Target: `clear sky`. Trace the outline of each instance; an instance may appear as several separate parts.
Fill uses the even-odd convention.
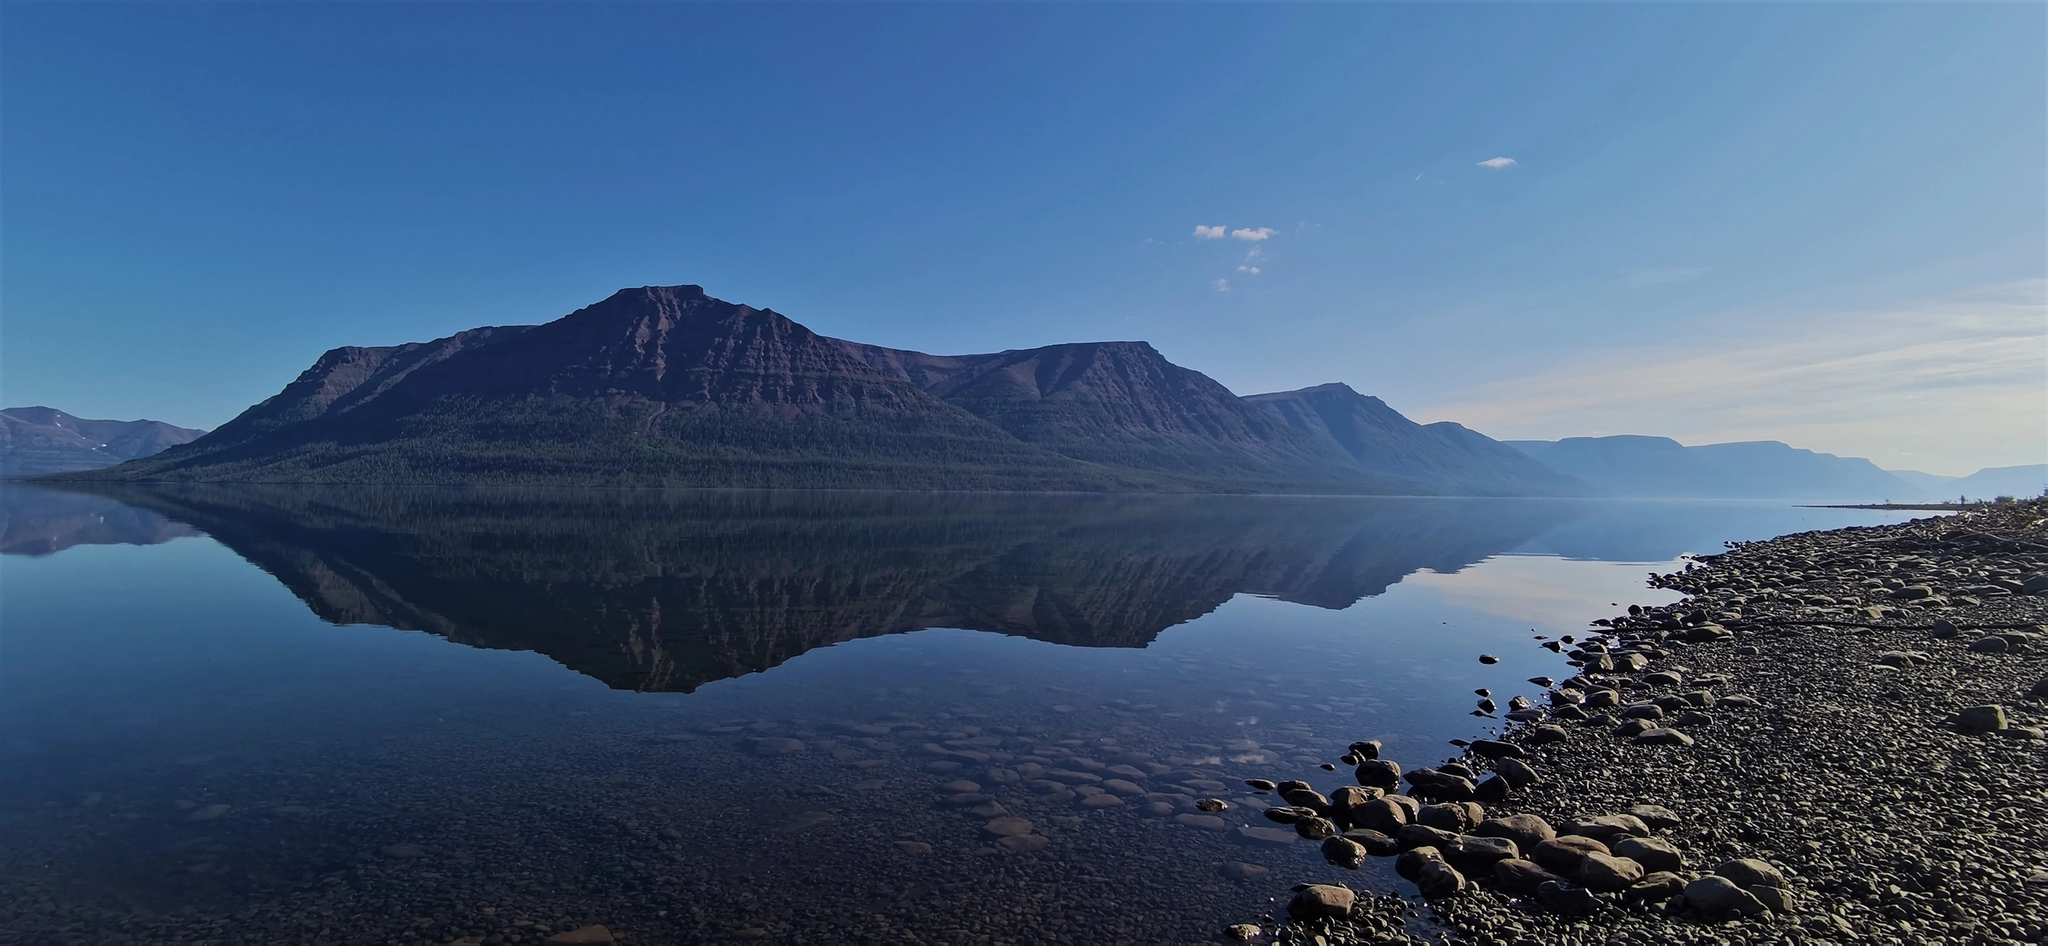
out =
[[[1421,420],[1455,419],[1502,439],[1647,432],[1692,443],[1765,438],[1945,474],[2048,457],[2048,4],[863,5],[7,3],[0,22],[0,401],[211,428],[280,388],[328,347],[423,340],[477,325],[547,321],[629,285],[699,283],[717,297],[775,309],[829,335],[948,354],[1097,339],[1142,339],[1243,394],[1342,380]]]

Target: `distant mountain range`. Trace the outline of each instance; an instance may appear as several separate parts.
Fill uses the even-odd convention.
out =
[[[109,467],[128,460],[154,455],[169,447],[192,441],[206,432],[149,420],[123,421],[83,419],[52,408],[38,406],[0,409],[0,477],[16,477]]]
[[[1593,495],[1599,491],[1456,424],[1420,425],[1340,384],[1242,399],[1204,374],[1171,363],[1145,342],[1082,343],[981,355],[939,356],[829,339],[773,311],[711,299],[697,286],[632,288],[544,325],[478,328],[423,344],[330,350],[285,389],[202,438],[118,467],[70,476],[93,480],[306,483],[521,484],[1167,491],[1310,492],[1365,494]]]
[[[1801,450],[1775,441],[1686,446],[1664,437],[1616,436],[1502,443],[1453,423],[1419,424],[1340,383],[1243,397],[1137,341],[1074,343],[988,354],[941,356],[827,338],[775,312],[710,298],[697,286],[631,288],[544,325],[483,327],[424,343],[330,350],[281,391],[208,434],[150,421],[85,421],[46,407],[0,411],[0,476],[50,475],[84,481],[852,488],[1784,499],[1841,502],[2037,495],[2048,481],[2048,465],[1989,469],[1961,478],[1880,469],[1869,461]]]
[[[1926,501],[1967,495],[1974,499],[2005,495],[2038,496],[2048,475],[2048,466],[1993,468],[1959,479],[1915,472],[1883,470],[1867,459],[1838,456],[1795,448],[1775,440],[1687,446],[1665,437],[1625,435],[1571,438],[1555,441],[1509,441],[1505,442],[1549,466],[1621,497],[1784,499],[1837,502]]]
[[[1966,497],[1973,500],[1994,498],[1999,496],[2030,497],[2042,495],[2048,488],[2048,463],[2016,466],[1985,468],[1964,477],[1950,477],[1911,471],[1888,471],[1919,488],[1929,496],[1947,499]]]

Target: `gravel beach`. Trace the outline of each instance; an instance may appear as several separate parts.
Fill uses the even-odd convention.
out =
[[[1682,602],[1600,620],[1586,637],[1539,642],[1570,657],[1578,675],[1566,681],[1531,680],[1481,695],[1483,712],[1499,701],[1513,721],[1497,739],[1473,742],[1464,758],[1402,775],[1405,795],[1436,803],[1360,830],[1385,808],[1345,812],[1347,798],[1331,796],[1337,827],[1377,854],[1406,849],[1396,867],[1420,883],[1394,895],[1359,893],[1355,923],[1327,904],[1344,870],[1302,879],[1286,919],[1232,930],[1240,938],[1336,943],[1445,939],[1474,944],[1709,943],[2048,943],[2048,624],[2048,504],[2037,499],[1891,525],[1789,535],[1733,547],[1650,582],[1687,594]],[[1435,930],[1389,922],[1390,900],[1426,893]],[[1394,791],[1373,746],[1358,747],[1359,781]],[[1519,839],[1518,856],[1504,859],[1496,838]]]

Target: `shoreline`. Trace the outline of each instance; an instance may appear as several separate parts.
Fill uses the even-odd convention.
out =
[[[1316,808],[1346,839],[1321,841],[1331,869],[1310,871],[1281,916],[1229,929],[1233,939],[1340,944],[1413,942],[1424,938],[1487,946],[1528,943],[2047,943],[2048,927],[2048,715],[2048,500],[1972,506],[1956,515],[1742,542],[1650,582],[1688,595],[1680,602],[1595,621],[1586,638],[1538,642],[1571,658],[1580,675],[1566,681],[1504,681],[1490,693],[1513,718],[1495,738],[1475,740],[1461,757],[1390,780],[1373,747],[1353,747],[1359,782],[1397,797],[1365,807],[1374,788],[1319,794],[1277,787],[1304,820]],[[1407,880],[1396,893],[1355,891],[1355,903],[1338,910],[1347,866],[1400,852],[1395,867]],[[1402,921],[1425,887],[1432,929]],[[1541,842],[1546,835],[1592,837],[1595,844]],[[1497,838],[1524,842],[1504,860]]]

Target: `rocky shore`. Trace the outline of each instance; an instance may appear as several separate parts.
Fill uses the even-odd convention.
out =
[[[1301,882],[1275,915],[1225,931],[1235,939],[1330,944],[1447,940],[1469,944],[1716,943],[2048,943],[2048,526],[2048,502],[2029,500],[1892,525],[1799,534],[1734,546],[1650,582],[1686,594],[1681,602],[1597,620],[1588,635],[1537,642],[1570,658],[1575,677],[1506,682],[1477,693],[1481,715],[1502,714],[1504,729],[1444,763],[1407,772],[1362,741],[1343,759],[1359,782],[1324,795],[1304,781],[1251,780],[1252,788],[1279,796],[1265,816],[1320,846],[1332,869]],[[1352,891],[1343,872],[1384,856],[1411,885],[1397,892]],[[1426,901],[1429,924],[1402,907]]]

